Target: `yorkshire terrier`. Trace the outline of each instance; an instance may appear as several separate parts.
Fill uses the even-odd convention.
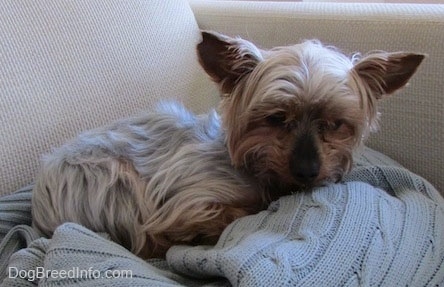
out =
[[[213,244],[227,225],[238,218],[262,210],[272,201],[283,195],[331,182],[337,182],[351,169],[353,152],[377,126],[378,118],[377,101],[406,85],[425,55],[402,52],[393,53],[379,52],[362,57],[355,55],[348,57],[332,47],[327,47],[316,41],[306,41],[300,44],[263,50],[248,41],[211,32],[202,32],[202,41],[197,47],[200,64],[220,88],[221,96],[220,116],[215,112],[197,117],[178,104],[163,103],[156,112],[117,122],[107,127],[87,132],[45,157],[33,193],[33,226],[45,235],[50,237],[58,225],[67,222],[76,222],[98,232],[106,232],[114,240],[142,258],[163,257],[170,246],[177,244]]]

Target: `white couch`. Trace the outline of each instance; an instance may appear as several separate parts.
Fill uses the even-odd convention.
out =
[[[160,0],[1,0],[0,8],[0,196],[0,236],[0,285],[11,286],[30,284],[29,278],[6,278],[7,266],[24,269],[69,270],[76,268],[110,270],[127,268],[133,271],[134,278],[108,281],[82,280],[83,286],[178,286],[348,286],[444,286],[444,200],[437,192],[443,193],[444,179],[441,173],[444,168],[444,5],[356,4],[212,1]],[[40,238],[31,227],[30,199],[32,187],[12,192],[34,181],[41,155],[60,145],[80,132],[148,109],[159,99],[172,98],[182,101],[196,112],[205,112],[218,104],[218,93],[197,62],[195,47],[200,40],[200,28],[245,37],[265,48],[295,43],[308,38],[317,38],[350,54],[357,51],[364,53],[375,49],[391,51],[408,50],[429,54],[408,87],[382,104],[381,131],[370,138],[369,145],[389,156],[434,184],[438,191],[420,178],[380,156],[372,159],[379,165],[358,167],[343,183],[317,189],[310,193],[299,193],[282,198],[261,213],[239,219],[225,230],[216,246],[172,247],[165,260],[144,262],[105,238],[76,224],[68,223],[58,228],[52,239]],[[38,284],[74,285],[79,281],[43,278],[33,282]]]

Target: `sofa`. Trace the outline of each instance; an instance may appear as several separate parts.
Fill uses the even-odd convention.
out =
[[[419,286],[444,286],[444,178],[441,173],[444,169],[444,5],[404,4],[379,4],[170,0],[112,0],[106,1],[84,0],[5,0],[0,2],[0,155],[2,160],[0,166],[0,282],[5,286],[31,284],[145,286],[271,286]],[[199,65],[195,50],[202,28],[249,39],[264,49],[314,38],[335,46],[347,54],[377,50],[394,51],[408,50],[427,54],[427,58],[406,88],[381,103],[380,131],[372,135],[356,159],[356,171],[338,185],[288,197],[276,202],[260,214],[236,221],[224,233],[216,246],[180,246],[169,252],[166,259],[143,261],[108,240],[106,234],[97,234],[74,223],[63,224],[53,238],[42,238],[31,229],[30,196],[41,156],[83,131],[150,109],[160,100],[171,99],[182,102],[196,113],[204,113],[217,106],[219,99],[217,89]],[[46,276],[39,278],[8,276],[12,266],[21,266],[23,270],[32,270],[40,266],[56,270],[92,266],[100,270],[131,269],[137,276],[106,281],[102,278],[65,278]],[[335,233],[323,232],[335,226],[347,226]]]

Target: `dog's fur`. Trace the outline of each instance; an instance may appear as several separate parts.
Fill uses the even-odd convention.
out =
[[[50,236],[57,226],[68,221],[79,223],[93,230],[110,234],[111,238],[141,257],[162,257],[172,244],[213,244],[224,228],[235,219],[261,210],[272,200],[296,190],[339,180],[352,167],[352,151],[360,145],[370,132],[376,130],[378,118],[377,101],[403,87],[414,73],[425,56],[411,53],[374,53],[362,58],[357,56],[347,57],[335,49],[314,41],[307,41],[297,45],[264,50],[245,40],[210,32],[202,32],[203,39],[197,49],[201,65],[219,86],[222,94],[221,119],[215,112],[197,117],[177,104],[165,103],[155,112],[119,122],[107,127],[84,133],[45,158],[33,192],[33,225],[44,234]]]

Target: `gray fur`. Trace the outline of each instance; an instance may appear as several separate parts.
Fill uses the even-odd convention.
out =
[[[204,116],[195,116],[180,105],[172,103],[161,103],[155,113],[146,113],[138,117],[119,121],[109,126],[86,132],[44,158],[42,169],[33,192],[33,225],[45,235],[50,236],[57,226],[68,221],[79,223],[95,231],[109,233],[112,239],[122,244],[135,253],[144,257],[161,256],[171,244],[214,241],[226,225],[236,218],[258,210],[263,197],[260,191],[253,188],[248,179],[232,168],[225,145],[218,115],[214,112]]]

